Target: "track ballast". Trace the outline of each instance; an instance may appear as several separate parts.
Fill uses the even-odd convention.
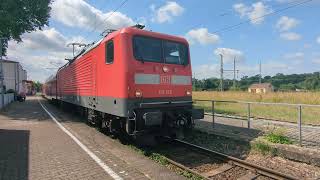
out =
[[[294,180],[298,179],[298,178],[278,172],[274,170],[259,166],[237,158],[196,145],[177,139],[170,139],[166,137],[164,138],[170,141],[165,141],[168,146],[170,153],[167,154],[167,161],[172,164],[184,170],[206,179],[239,179],[243,180],[252,179],[287,179]]]

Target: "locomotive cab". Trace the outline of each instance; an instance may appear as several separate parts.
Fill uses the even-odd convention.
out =
[[[130,29],[131,30],[127,37],[129,39],[128,48],[131,52],[128,59],[130,65],[128,86],[129,88],[129,113],[128,124],[125,130],[130,134],[134,134],[140,132],[162,130],[189,128],[193,127],[193,119],[198,119],[202,117],[201,112],[192,109],[192,77],[191,66],[188,42],[184,39],[179,37],[161,34],[142,30]]]

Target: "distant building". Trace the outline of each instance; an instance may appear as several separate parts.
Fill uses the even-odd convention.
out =
[[[4,80],[4,87],[5,91],[7,91],[11,89],[15,91],[19,94],[25,92],[25,88],[24,81],[27,80],[27,72],[23,68],[19,62],[8,60],[0,60],[0,63],[2,63],[3,74]]]
[[[273,92],[274,90],[274,89],[271,83],[260,83],[262,84],[256,83],[258,84],[253,84],[248,88],[248,92],[251,93],[264,93]]]
[[[35,86],[33,81],[29,80],[25,80],[23,81],[25,84],[26,95],[35,95],[36,93],[36,91]]]

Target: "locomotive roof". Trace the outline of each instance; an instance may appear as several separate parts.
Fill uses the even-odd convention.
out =
[[[185,43],[189,43],[182,37],[166,34],[145,30],[140,29],[132,27],[127,27],[122,29],[121,29],[117,32],[120,33],[126,33],[136,35],[140,35],[149,36],[157,38],[169,40],[174,41]]]
[[[185,43],[188,43],[184,38],[176,36],[166,34],[155,32],[144,30],[133,27],[127,27],[120,29],[110,33],[105,36],[98,41],[93,43],[87,48],[86,48],[84,52],[80,53],[80,56],[75,59],[77,59],[81,56],[85,55],[85,54],[99,45],[111,39],[119,34],[125,33],[137,35],[142,35],[154,37],[174,41]]]
[[[157,38],[162,39],[179,42],[188,44],[187,40],[181,37],[177,36],[170,35],[156,32],[145,30],[133,27],[127,27],[120,29],[110,33],[104,36],[104,37],[97,41],[89,45],[85,48],[81,50],[79,54],[78,54],[70,61],[58,69],[58,71],[59,71],[70,64],[89,52],[90,51],[101,44],[111,39],[119,34],[125,33],[130,34],[137,35],[148,36]]]

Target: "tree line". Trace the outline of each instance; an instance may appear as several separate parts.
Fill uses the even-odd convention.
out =
[[[304,91],[320,91],[320,72],[313,72],[315,73],[294,74],[286,75],[279,73],[273,76],[265,76],[261,78],[261,83],[271,83],[276,91],[295,91],[299,90]],[[245,76],[240,79],[235,81],[235,85],[233,79],[224,79],[224,85],[223,83],[224,90],[239,90],[246,91],[250,85],[255,83],[259,83],[260,75],[250,76]],[[220,90],[220,79],[216,78],[200,79],[202,80],[193,78],[192,83],[193,81],[193,90],[203,91],[204,90]]]

